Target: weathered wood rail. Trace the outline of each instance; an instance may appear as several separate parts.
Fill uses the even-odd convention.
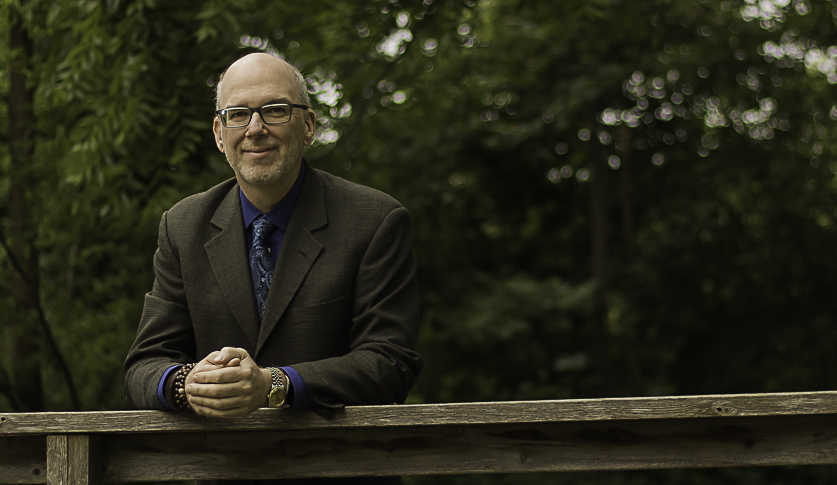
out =
[[[787,465],[837,464],[837,392],[826,392],[447,404],[352,407],[337,412],[293,411],[264,409],[242,418],[219,420],[155,411],[56,413],[0,413],[0,483],[93,484],[97,483],[210,478],[260,478],[491,473]]]

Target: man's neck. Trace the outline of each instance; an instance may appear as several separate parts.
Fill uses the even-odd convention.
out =
[[[249,202],[262,213],[267,213],[286,196],[293,186],[299,174],[299,165],[296,170],[289,176],[274,184],[268,185],[254,185],[250,184],[238,177],[237,179],[242,191]]]

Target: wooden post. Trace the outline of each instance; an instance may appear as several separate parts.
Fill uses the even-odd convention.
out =
[[[101,440],[101,436],[88,434],[78,435],[47,435],[47,485],[102,485],[103,466]]]

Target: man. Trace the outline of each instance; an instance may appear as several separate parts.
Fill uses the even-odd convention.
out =
[[[309,106],[305,83],[299,71],[280,59],[261,53],[243,57],[226,69],[217,88],[217,109],[213,127],[217,148],[224,153],[236,177],[179,203],[162,216],[154,261],[155,283],[147,295],[137,336],[125,363],[127,397],[138,409],[183,409],[207,416],[240,416],[269,405],[294,408],[313,406],[331,406],[402,403],[423,365],[415,350],[418,322],[418,299],[410,220],[407,210],[387,195],[311,168],[302,158],[304,148],[313,142],[316,118]]]

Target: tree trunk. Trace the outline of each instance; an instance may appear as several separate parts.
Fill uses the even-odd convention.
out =
[[[596,285],[594,293],[594,303],[592,319],[593,329],[593,350],[594,368],[601,386],[598,387],[604,392],[608,373],[607,336],[606,326],[607,308],[606,296],[607,274],[607,174],[606,164],[600,145],[591,140],[590,145],[591,189],[590,201],[591,233],[591,257],[592,275]],[[595,125],[592,132],[595,141]]]
[[[38,276],[38,255],[35,240],[36,229],[31,216],[32,204],[31,191],[33,183],[32,164],[34,157],[34,119],[32,110],[33,92],[27,85],[27,74],[32,54],[32,43],[21,17],[12,9],[10,45],[14,60],[9,64],[9,91],[8,100],[11,190],[9,203],[10,229],[8,236],[8,256],[16,261],[12,282],[15,310],[8,323],[11,345],[9,351],[13,367],[11,379],[12,399],[18,411],[42,411],[44,407],[41,373],[43,354],[43,339],[39,329],[37,292]]]
[[[619,136],[619,140],[616,147],[621,160],[620,171],[620,191],[621,201],[622,223],[625,257],[625,261],[629,265],[633,262],[634,256],[634,244],[633,240],[634,228],[632,201],[632,194],[633,188],[631,175],[632,161],[632,148],[629,128],[625,124],[621,124],[618,130]]]

